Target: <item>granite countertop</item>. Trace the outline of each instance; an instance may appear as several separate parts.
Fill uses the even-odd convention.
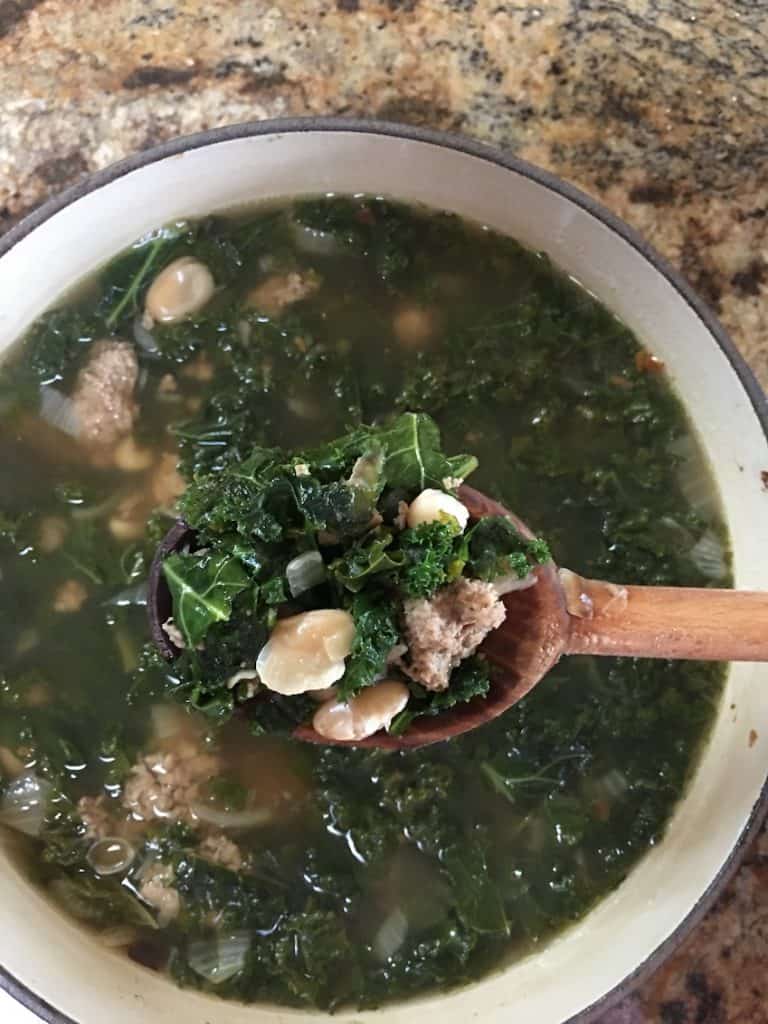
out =
[[[176,135],[247,119],[310,114],[373,116],[468,133],[538,163],[594,194],[642,233],[681,270],[719,315],[764,385],[768,385],[768,0],[540,0],[538,4],[487,0],[301,0],[272,4],[248,0],[0,0],[0,231],[62,187],[116,159]],[[762,833],[716,907],[661,970],[618,1008],[605,1014],[601,1024],[760,1024],[768,1021],[768,835]]]

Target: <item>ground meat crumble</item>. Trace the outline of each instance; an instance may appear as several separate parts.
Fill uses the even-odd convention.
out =
[[[138,378],[138,364],[134,348],[130,343],[116,340],[104,340],[93,343],[88,362],[79,372],[72,398],[80,430],[81,440],[99,445],[113,444],[131,431],[138,413],[138,406],[133,396]]]
[[[412,599],[405,602],[404,613],[409,658],[400,665],[410,677],[430,690],[442,690],[448,687],[452,670],[475,651],[489,632],[498,627],[506,618],[506,610],[493,585],[477,580],[461,578],[438,591],[432,599]]]
[[[124,787],[123,804],[135,819],[151,821],[158,819],[193,823],[197,820],[190,806],[197,796],[200,784],[209,779],[219,771],[219,760],[215,755],[203,752],[190,743],[178,752],[162,753],[153,753],[143,756],[132,769]]]
[[[181,904],[180,896],[177,890],[173,887],[174,877],[173,869],[168,865],[158,862],[149,866],[144,873],[139,886],[139,893],[146,903],[156,910],[158,926],[163,927],[178,916]]]

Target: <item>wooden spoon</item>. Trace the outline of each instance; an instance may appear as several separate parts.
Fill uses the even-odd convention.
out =
[[[768,661],[768,593],[700,588],[648,587],[616,584],[586,579],[550,563],[536,568],[537,584],[505,595],[506,620],[484,640],[480,651],[496,669],[489,693],[436,716],[417,719],[401,737],[380,733],[358,742],[337,742],[333,745],[389,748],[416,748],[454,737],[481,726],[505,711],[525,696],[565,654],[577,654],[724,661]],[[149,610],[153,638],[166,659],[178,654],[160,626],[171,613],[171,598],[160,569],[162,559],[194,537],[186,523],[177,523],[161,544],[150,573]],[[465,485],[458,494],[474,520],[491,515],[507,515],[524,537],[534,537],[527,525],[500,504]],[[301,740],[322,744],[332,743],[308,726],[299,726],[293,734]]]

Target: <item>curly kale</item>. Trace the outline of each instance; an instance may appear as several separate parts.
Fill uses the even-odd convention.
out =
[[[407,707],[393,720],[389,730],[394,735],[401,735],[417,717],[435,715],[475,698],[487,696],[491,685],[491,673],[487,662],[477,655],[463,661],[452,673],[449,687],[441,691],[429,691],[414,682],[410,682],[411,698]]]
[[[539,538],[530,540],[522,537],[511,521],[500,515],[482,518],[470,530],[467,537],[467,569],[471,576],[488,581],[500,576],[514,575],[522,579],[537,565],[547,562],[551,557],[547,543]]]
[[[399,581],[407,596],[415,598],[431,598],[437,589],[459,576],[464,568],[465,560],[462,556],[463,539],[453,523],[436,521],[421,524],[414,528],[403,531],[398,540],[405,557],[405,563],[399,574]]]
[[[347,661],[345,673],[338,685],[339,700],[347,700],[382,676],[386,667],[388,654],[400,639],[397,607],[394,601],[381,594],[360,593],[354,597],[350,609],[355,625],[355,633],[351,653]]]
[[[76,307],[69,307],[51,311],[35,323],[28,334],[24,345],[13,368],[23,381],[25,377],[31,377],[40,384],[51,384],[62,380],[79,361],[86,350],[86,346],[96,338],[109,333],[104,324],[99,318]]]

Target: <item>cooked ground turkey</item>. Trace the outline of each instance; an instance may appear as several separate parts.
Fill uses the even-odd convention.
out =
[[[191,742],[176,753],[154,753],[142,757],[132,769],[124,787],[123,804],[135,819],[151,821],[158,819],[193,823],[197,820],[189,805],[197,798],[199,785],[218,773],[220,766],[219,760],[215,755],[203,752]]]
[[[127,342],[115,340],[103,340],[93,343],[88,364],[79,371],[72,397],[80,429],[80,436],[83,441],[100,445],[111,445],[131,431],[138,413],[138,406],[133,397],[138,377],[138,363],[133,346]]]
[[[102,795],[97,797],[91,796],[82,796],[77,805],[78,814],[86,827],[86,835],[94,840],[115,834],[114,823],[106,804],[106,798]]]
[[[320,284],[320,278],[313,272],[292,272],[270,277],[249,292],[246,301],[247,305],[269,316],[279,315],[286,307],[306,298],[317,290]]]
[[[197,849],[197,853],[205,859],[233,871],[238,871],[242,868],[243,862],[242,854],[238,846],[223,833],[219,832],[212,832],[203,839]]]
[[[405,602],[404,612],[409,658],[402,666],[409,676],[429,690],[444,690],[449,684],[451,672],[459,663],[475,651],[489,632],[499,626],[505,619],[506,611],[493,586],[483,581],[460,578],[453,583],[439,590],[432,599],[409,600]]]
[[[173,887],[174,877],[173,869],[169,866],[159,862],[149,866],[142,879],[139,888],[140,895],[157,913],[157,922],[160,927],[164,927],[179,914],[181,902],[179,892]]]

